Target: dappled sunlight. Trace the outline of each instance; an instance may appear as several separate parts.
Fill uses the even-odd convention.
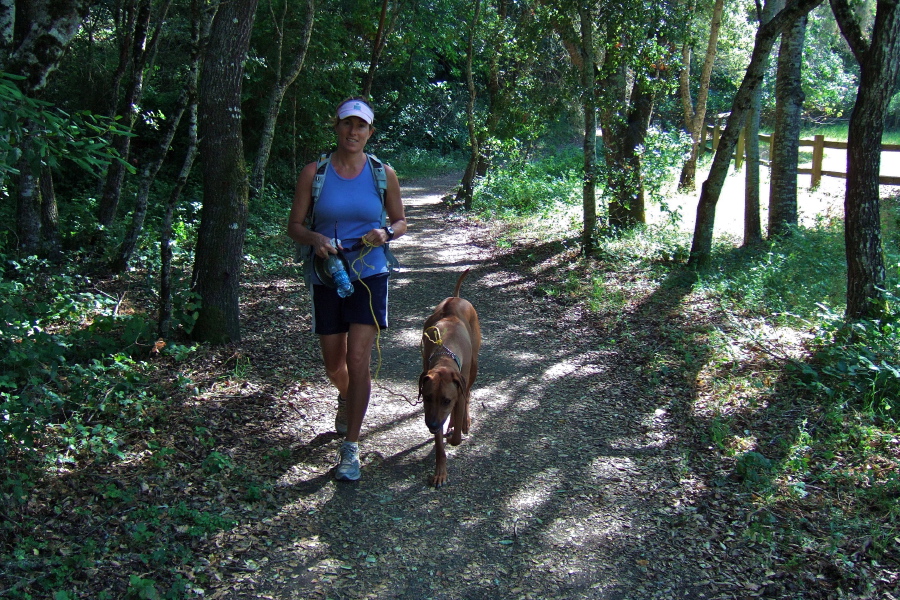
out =
[[[506,502],[506,509],[511,515],[529,516],[546,504],[553,501],[553,494],[558,489],[560,477],[560,469],[554,467],[535,474],[521,484],[516,491],[511,492]]]

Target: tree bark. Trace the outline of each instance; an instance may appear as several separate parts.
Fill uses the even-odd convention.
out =
[[[233,0],[221,5],[214,19],[199,88],[199,129],[204,195],[191,287],[200,296],[202,304],[192,334],[195,340],[216,343],[240,340],[240,315],[239,306],[240,274],[247,213],[249,183],[243,155],[243,141],[241,129],[241,87],[247,50],[258,0]]]
[[[858,20],[847,0],[831,0],[832,10],[843,34],[860,66],[860,81],[856,100],[850,117],[847,158],[847,180],[845,200],[845,247],[848,269],[846,318],[851,319],[877,318],[885,311],[886,303],[882,293],[886,275],[881,241],[879,179],[882,141],[886,113],[900,73],[900,3],[896,0],[882,0],[877,3],[875,20],[870,40],[865,39]]]
[[[77,33],[91,6],[95,5],[97,0],[33,0],[25,3],[4,2],[5,14],[0,19],[7,32],[2,35],[9,36],[8,52],[0,53],[0,70],[27,77],[19,85],[28,96],[45,87],[49,74],[56,69],[68,45]],[[21,41],[13,38],[15,22],[28,23],[28,27],[21,28],[26,32]]]
[[[24,157],[18,161],[18,183],[16,195],[17,199],[17,225],[16,232],[18,240],[18,247],[19,253],[26,256],[39,254],[41,239],[41,219],[39,202],[40,196],[38,176],[33,172],[32,165]]]
[[[51,169],[47,166],[42,166],[40,179],[41,213],[41,226],[42,248],[44,254],[56,261],[61,255],[61,245],[59,233],[59,218],[52,173]]]
[[[582,252],[586,257],[594,254],[594,240],[597,228],[596,182],[597,176],[596,159],[597,113],[595,94],[595,69],[593,23],[590,10],[584,3],[579,3],[580,31],[581,35],[580,44],[582,97],[584,116],[583,160],[584,167],[583,180],[583,221]]]
[[[0,0],[0,57],[6,57],[11,53],[13,45],[15,23],[16,11],[15,0]]]
[[[476,0],[468,38],[466,68],[466,77],[469,94],[467,105],[467,117],[470,142],[470,155],[457,197],[457,201],[462,200],[465,211],[471,210],[474,190],[474,181],[479,160],[480,152],[475,120],[475,106],[476,90],[474,82],[473,67],[474,43],[477,28],[480,18],[481,0]]]
[[[265,184],[265,174],[270,155],[278,118],[285,94],[297,78],[302,70],[312,33],[315,13],[315,0],[307,0],[307,10],[306,23],[301,38],[300,46],[296,51],[295,57],[286,74],[282,76],[280,68],[280,49],[278,64],[278,79],[270,94],[266,116],[263,127],[252,174],[250,190],[253,198],[261,193]],[[283,40],[279,41],[279,47]]]
[[[760,189],[760,152],[759,137],[762,89],[757,88],[751,96],[745,128],[746,171],[745,188],[743,247],[749,247],[759,244],[762,240]]]
[[[160,256],[161,260],[158,314],[158,336],[163,339],[169,339],[172,315],[172,283],[171,279],[173,254],[172,249],[172,226],[175,210],[192,169],[198,150],[198,86],[202,40],[208,36],[209,19],[204,19],[202,7],[204,0],[191,0],[191,69],[186,80],[186,90],[188,99],[187,112],[187,147],[181,169],[166,204],[160,231]]]
[[[800,120],[805,97],[801,83],[802,56],[808,15],[800,15],[783,33],[779,52],[776,82],[776,103],[771,162],[768,233],[770,239],[789,234],[798,224],[797,190]]]
[[[78,31],[93,2],[89,0],[37,0],[27,3],[3,2],[0,6],[0,48],[0,70],[25,77],[18,85],[25,95],[33,97],[46,86],[48,77],[57,67],[67,47]],[[41,228],[38,185],[39,173],[32,172],[32,166],[23,158],[18,167],[20,173],[17,178],[13,178],[17,205],[16,222],[19,250],[27,254],[34,254],[40,252]],[[26,32],[21,39],[15,39],[16,21],[30,25],[20,29]],[[20,141],[23,151],[31,143],[28,138]]]
[[[686,41],[683,47],[683,67],[679,78],[680,90],[686,127],[692,139],[691,154],[683,166],[679,182],[679,190],[695,190],[696,167],[699,154],[699,146],[702,129],[705,124],[706,109],[711,75],[717,48],[717,40],[722,21],[722,16],[724,9],[724,0],[715,0],[711,17],[710,30],[707,48],[701,74],[696,108],[693,107],[690,88],[690,45]]]
[[[712,244],[716,205],[720,196],[739,134],[750,105],[753,91],[760,85],[764,74],[766,60],[770,53],[775,41],[783,29],[801,14],[806,14],[823,0],[793,0],[769,22],[761,26],[757,32],[750,62],[743,80],[734,98],[731,112],[719,142],[707,180],[703,184],[698,206],[689,264],[696,268],[703,268],[708,265]]]
[[[609,204],[609,223],[612,228],[627,229],[646,222],[644,186],[642,180],[642,164],[637,149],[644,143],[652,114],[654,94],[642,81],[636,81],[632,87],[628,111],[623,130],[615,134],[619,141],[614,147],[615,152],[607,154],[608,163],[613,163],[608,173],[614,182],[610,187],[612,198]]]
[[[759,136],[762,99],[762,89],[758,87],[751,93],[749,112],[746,123],[746,137],[745,144],[747,159],[745,187],[744,226],[743,248],[760,244],[763,240],[760,210],[760,155]],[[763,6],[757,0],[757,12],[760,26],[771,20],[773,14],[783,8],[781,0],[768,0]]]
[[[389,0],[382,0],[382,5],[375,39],[373,43],[372,52],[370,62],[362,88],[362,96],[366,98],[370,98],[376,70],[386,43],[387,36],[391,28],[386,22]],[[396,10],[399,12],[399,5]]]

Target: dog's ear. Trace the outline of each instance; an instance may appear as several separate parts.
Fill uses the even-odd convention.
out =
[[[465,396],[466,384],[466,380],[461,374],[454,372],[452,378],[453,376],[453,382],[458,389],[459,397],[462,398]]]

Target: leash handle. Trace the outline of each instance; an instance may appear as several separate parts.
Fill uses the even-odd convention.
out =
[[[439,346],[443,346],[443,342],[442,337],[440,330],[435,326],[433,326],[423,332],[423,334],[428,340],[434,344]],[[428,332],[434,330],[436,334],[434,339],[430,336]]]

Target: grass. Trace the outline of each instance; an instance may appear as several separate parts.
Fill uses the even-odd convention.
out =
[[[811,139],[816,135],[823,135],[826,140],[847,142],[848,136],[848,123],[842,121],[841,123],[827,124],[802,127],[800,134],[800,139],[807,140]],[[886,130],[883,135],[882,144],[900,144],[900,130]],[[767,130],[766,133],[769,134],[772,132]]]

